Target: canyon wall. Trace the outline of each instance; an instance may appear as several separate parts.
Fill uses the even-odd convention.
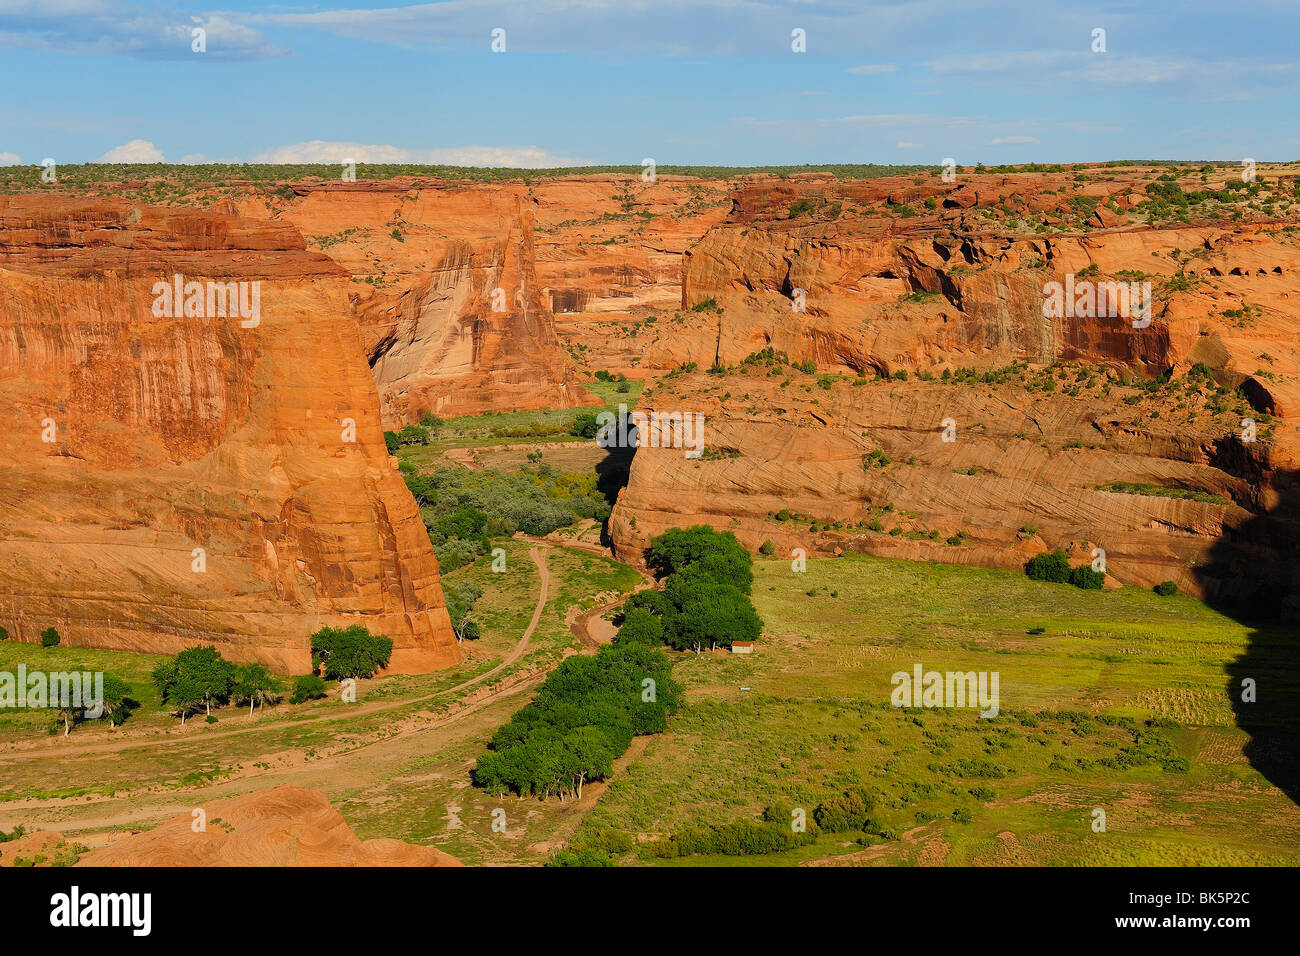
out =
[[[0,412],[8,441],[0,469],[0,622],[13,638],[34,642],[43,628],[57,627],[64,644],[167,653],[198,643],[215,643],[227,657],[300,673],[310,669],[309,635],[323,625],[363,624],[394,639],[393,671],[420,671],[454,664],[459,655],[443,603],[435,558],[413,500],[385,450],[376,389],[368,368],[346,270],[306,245],[293,226],[216,211],[154,208],[125,201],[46,196],[0,198]],[[159,306],[158,282],[170,285],[178,274],[186,280],[245,283],[246,302],[259,290],[258,316],[216,315],[211,305],[174,315]]]
[[[672,359],[696,364],[660,380],[642,399],[644,409],[706,415],[705,458],[691,461],[681,449],[639,448],[610,523],[616,550],[630,560],[665,528],[706,522],[734,532],[751,549],[771,540],[779,553],[837,554],[847,551],[1014,568],[1042,549],[1065,548],[1076,565],[1104,549],[1110,581],[1148,586],[1167,579],[1198,595],[1249,595],[1288,578],[1300,526],[1283,502],[1296,500],[1300,244],[1284,223],[1214,219],[1153,225],[1128,212],[1144,198],[1141,170],[1124,170],[1109,180],[1061,190],[1065,176],[983,176],[961,185],[903,180],[748,184],[735,192],[731,214],[686,253]],[[1066,279],[1150,283],[1151,322],[1129,315],[1044,315],[1045,289]],[[1208,569],[1215,546],[1230,538],[1240,545],[1240,566]],[[1084,189],[1098,202],[1089,221],[1069,199]]]

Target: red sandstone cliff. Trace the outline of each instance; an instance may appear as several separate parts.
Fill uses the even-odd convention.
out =
[[[1082,188],[1104,203],[1093,223],[1078,223],[1065,176],[978,177],[964,186],[896,179],[866,183],[755,184],[736,191],[730,220],[713,228],[685,255],[682,312],[674,321],[672,342],[648,351],[661,367],[690,360],[700,371],[665,379],[642,400],[647,409],[705,413],[707,458],[694,462],[675,449],[639,449],[610,524],[618,552],[630,558],[664,528],[708,521],[755,548],[765,540],[818,553],[853,551],[1015,568],[1044,548],[1066,547],[1078,564],[1103,547],[1112,580],[1146,586],[1170,578],[1192,592],[1249,592],[1288,563],[1276,540],[1252,542],[1259,519],[1295,492],[1300,353],[1295,334],[1300,252],[1294,233],[1255,209],[1243,223],[1209,217],[1155,227],[1120,213],[1142,198],[1141,170],[1126,170]],[[1138,329],[1122,317],[1043,317],[1044,286],[1068,275],[1151,282],[1154,300],[1151,326]],[[1229,504],[1106,491],[1115,481],[1217,495]],[[1223,540],[1238,539],[1243,558],[1238,567],[1204,570]],[[943,381],[961,367],[994,373],[990,380]],[[767,347],[789,358],[786,364],[743,360]],[[1259,442],[1240,440],[1245,417],[1258,422]],[[943,421],[955,423],[956,442],[941,441]],[[782,508],[799,516],[788,522],[772,519]],[[816,375],[791,367],[809,361]]]
[[[292,226],[212,212],[151,208],[123,202],[22,195],[0,201],[0,408],[7,440],[0,471],[0,622],[18,639],[35,640],[41,628],[55,626],[70,645],[167,652],[209,641],[234,661],[262,660],[282,670],[302,672],[309,668],[308,634],[324,624],[361,623],[394,639],[393,670],[416,671],[450,665],[459,658],[439,587],[437,566],[417,509],[385,451],[376,392],[350,301],[347,273],[320,253],[309,252]],[[187,279],[260,283],[260,318],[155,315],[155,286],[179,273]]]

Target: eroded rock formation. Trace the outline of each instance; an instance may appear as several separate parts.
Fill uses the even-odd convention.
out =
[[[311,788],[286,785],[203,804],[205,826],[196,833],[193,814],[188,811],[152,830],[123,837],[115,843],[84,856],[77,865],[95,867],[197,867],[300,866],[317,867],[384,866],[417,867],[462,865],[455,857],[437,849],[392,839],[360,840],[323,794]]]
[[[1243,566],[1204,571],[1215,541],[1244,534],[1293,490],[1300,353],[1295,334],[1300,268],[1296,231],[1255,206],[1230,221],[1226,211],[1154,225],[1129,212],[1145,197],[1152,171],[1126,169],[1079,188],[1066,175],[969,177],[964,185],[912,181],[759,183],[737,190],[730,219],[712,229],[685,256],[682,308],[659,364],[697,362],[696,371],[667,377],[642,400],[646,408],[707,414],[706,457],[693,462],[679,449],[641,448],[611,521],[617,550],[629,558],[666,527],[705,522],[732,530],[753,549],[765,541],[814,554],[848,550],[1013,568],[1044,548],[1065,547],[1078,565],[1103,548],[1112,581],[1148,585],[1170,578],[1194,593],[1253,595],[1291,572],[1285,534],[1242,544]],[[1082,281],[1149,284],[1153,301],[1149,325],[1138,315],[1044,315],[1045,288],[1068,277]],[[1295,183],[1292,169],[1273,188],[1285,208]]]
[[[262,660],[285,672],[310,668],[309,634],[324,624],[361,623],[394,639],[393,669],[414,672],[452,664],[459,658],[439,587],[437,564],[414,502],[385,451],[377,396],[349,296],[349,274],[326,256],[309,250],[291,225],[193,209],[159,209],[122,201],[20,196],[0,201],[0,407],[7,441],[0,469],[0,622],[15,639],[34,641],[44,627],[56,627],[67,644],[161,653],[209,641],[234,661]],[[256,318],[216,314],[209,302],[190,314],[155,304],[179,274],[187,281],[236,283],[223,291],[259,298]]]

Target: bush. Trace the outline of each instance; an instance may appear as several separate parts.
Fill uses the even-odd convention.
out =
[[[596,413],[582,413],[575,418],[570,430],[571,435],[583,438],[594,439],[598,433],[599,427]]]
[[[775,552],[775,547],[773,542],[768,538],[759,548],[759,553],[765,556],[772,556]]]
[[[1104,587],[1105,574],[1094,570],[1088,566],[1081,566],[1070,571],[1069,583],[1079,588],[1089,590],[1100,590]]]
[[[1155,586],[1153,590],[1157,595],[1164,596],[1170,596],[1178,594],[1178,588],[1175,582],[1168,580]]]
[[[325,697],[326,693],[326,684],[317,674],[311,674],[295,677],[292,694],[289,701],[296,704]]]
[[[567,850],[560,850],[547,865],[553,867],[612,867],[613,864],[608,855],[593,849],[584,849],[579,851]]]
[[[875,801],[872,795],[862,790],[850,790],[837,797],[830,798],[817,806],[813,815],[815,822],[823,832],[840,833],[863,829],[875,807]]]
[[[1058,583],[1067,583],[1070,579],[1071,569],[1066,555],[1063,551],[1057,550],[1035,556],[1028,561],[1025,566],[1025,573],[1030,579]]]
[[[393,645],[392,640],[382,635],[372,635],[363,625],[352,625],[344,629],[325,627],[310,636],[314,667],[324,663],[326,678],[337,680],[352,677],[368,678],[389,663]]]
[[[49,647],[58,646],[61,639],[59,634],[54,627],[50,627],[40,632],[40,638],[42,647]]]

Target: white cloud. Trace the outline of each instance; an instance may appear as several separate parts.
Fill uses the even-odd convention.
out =
[[[918,143],[899,140],[896,144],[896,148],[903,149],[918,148],[922,145]]]
[[[1011,135],[1013,136],[996,137],[991,140],[991,145],[1033,144],[1037,144],[1041,141],[1036,137],[1024,135]]]
[[[331,142],[316,140],[271,149],[254,156],[250,162],[278,164],[339,163],[348,160],[359,163],[430,164],[524,168],[543,168],[588,165],[590,160],[557,156],[535,146],[470,146],[421,150],[382,144],[362,144],[354,142]]]
[[[162,163],[166,162],[164,155],[152,142],[140,139],[134,139],[125,144],[115,147],[95,161],[99,163]]]
[[[895,72],[899,69],[896,65],[888,64],[869,64],[849,68],[846,72],[853,74],[864,75],[875,75]]]
[[[0,152],[0,166],[11,166],[20,164],[20,157],[16,154],[8,152]]]
[[[240,14],[213,14],[204,19],[163,3],[127,6],[111,0],[0,0],[0,47],[64,53],[127,56],[145,60],[232,61],[258,60],[285,55],[283,51],[270,44],[257,30],[229,19]],[[206,32],[206,53],[192,51],[192,29],[202,27]]]

